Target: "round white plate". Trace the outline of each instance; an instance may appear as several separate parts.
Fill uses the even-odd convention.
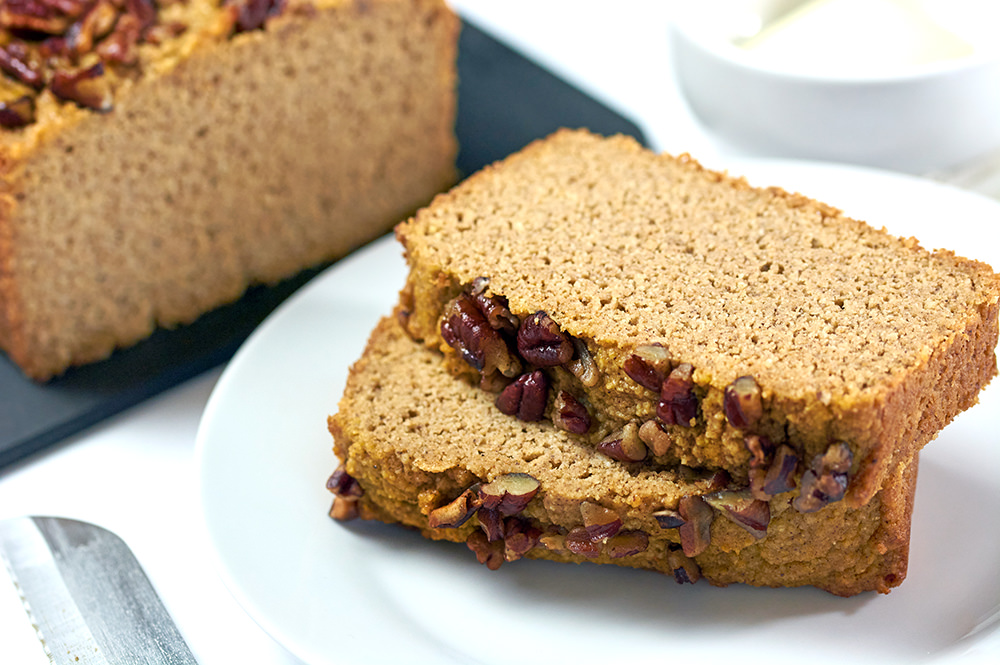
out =
[[[255,620],[280,643],[308,664],[565,662],[572,663],[755,662],[820,665],[826,663],[1000,660],[1000,639],[995,626],[1000,595],[1000,415],[1000,381],[985,392],[979,405],[953,422],[923,453],[913,526],[909,578],[888,596],[865,594],[845,600],[813,589],[714,588],[704,583],[680,586],[663,575],[603,566],[520,560],[491,573],[462,545],[430,542],[403,528],[373,523],[337,523],[326,516],[331,500],[324,483],[336,465],[325,420],[335,410],[350,364],[358,357],[377,318],[390,312],[406,274],[400,247],[386,237],[334,266],[289,300],[254,333],[224,372],[207,406],[198,436],[201,501],[215,556],[226,585]],[[929,247],[946,247],[1000,267],[1000,203],[908,177],[846,167],[785,162],[745,162],[730,168],[760,185],[777,184],[841,206],[848,213],[900,235],[915,235]]]

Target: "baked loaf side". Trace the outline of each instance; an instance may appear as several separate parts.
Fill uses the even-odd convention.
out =
[[[51,84],[33,92],[34,117],[25,125],[0,131],[0,345],[32,378],[45,379],[72,365],[97,360],[148,335],[156,327],[187,323],[209,309],[238,298],[250,284],[275,282],[309,266],[338,257],[380,235],[454,181],[455,66],[459,21],[440,0],[329,0],[221,4],[207,0],[161,5],[158,25],[181,26],[136,44],[130,65],[99,60],[103,42],[80,58],[80,67],[96,58],[104,68],[99,89],[104,106],[55,95]]]
[[[521,418],[547,417],[626,462],[724,469],[744,481],[780,446],[790,446],[802,470],[842,442],[850,448],[849,506],[865,505],[893,472],[961,411],[975,404],[979,390],[995,375],[1000,281],[989,266],[942,251],[932,252],[846,217],[827,205],[777,189],[753,189],[745,181],[703,169],[689,157],[656,156],[626,137],[600,138],[583,131],[564,130],[469,178],[396,229],[411,270],[398,310],[412,336],[445,353],[450,367],[497,394],[498,407]],[[541,372],[543,385],[523,385]]]
[[[765,586],[813,585],[843,596],[876,589],[885,593],[906,575],[910,517],[917,461],[894,468],[892,482],[859,509],[840,502],[807,514],[790,508],[795,492],[781,493],[768,502],[752,500],[723,474],[710,474],[683,468],[658,472],[648,469],[633,471],[545,422],[520,422],[497,412],[488,394],[449,375],[438,353],[410,339],[395,319],[385,318],[373,332],[363,356],[352,367],[338,413],[329,420],[337,456],[344,462],[327,484],[336,495],[331,515],[344,520],[356,516],[416,527],[428,538],[465,542],[491,569],[521,557],[614,564],[664,572],[685,583],[703,577],[713,584],[744,583]]]

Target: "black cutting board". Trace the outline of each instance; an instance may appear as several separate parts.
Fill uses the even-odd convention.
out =
[[[254,287],[239,301],[204,315],[193,324],[178,329],[157,331],[152,337],[101,362],[73,370],[43,386],[29,380],[0,352],[0,468],[23,458],[228,360],[252,331],[282,301],[319,272],[321,267],[271,287]],[[602,134],[627,133],[646,143],[637,126],[501,43],[465,21],[459,44],[459,100],[456,130],[460,145],[458,168],[467,175],[562,127],[585,127]]]

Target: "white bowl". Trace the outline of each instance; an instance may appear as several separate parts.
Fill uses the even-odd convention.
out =
[[[959,22],[923,46],[937,47],[945,53],[931,53],[907,51],[915,35],[895,30],[899,25],[878,14],[877,7],[893,12],[902,0],[821,0],[827,14],[817,17],[814,2],[812,20],[823,27],[809,36],[806,46],[785,59],[768,57],[761,38],[745,40],[768,14],[795,4],[794,0],[700,0],[681,4],[671,28],[672,59],[679,85],[694,112],[717,136],[742,151],[758,155],[848,162],[920,174],[953,166],[1000,147],[1000,14],[1000,3],[989,0],[951,0],[936,3],[946,11],[986,12],[977,20]],[[849,32],[866,29],[879,39],[849,36]],[[864,13],[852,24],[842,20],[851,11]],[[807,26],[808,13],[798,15],[798,27]],[[935,5],[935,0],[912,1],[922,6]],[[854,58],[867,45],[875,50]],[[955,49],[967,45],[968,55]]]

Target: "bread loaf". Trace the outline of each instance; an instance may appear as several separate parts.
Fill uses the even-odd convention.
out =
[[[177,326],[240,296],[249,285],[275,282],[307,267],[336,258],[385,232],[454,180],[455,65],[459,22],[441,0],[184,0],[69,0],[60,3],[22,0],[3,3],[0,13],[0,309],[0,346],[29,376],[43,380],[73,365],[94,361],[149,335],[156,326]]]

